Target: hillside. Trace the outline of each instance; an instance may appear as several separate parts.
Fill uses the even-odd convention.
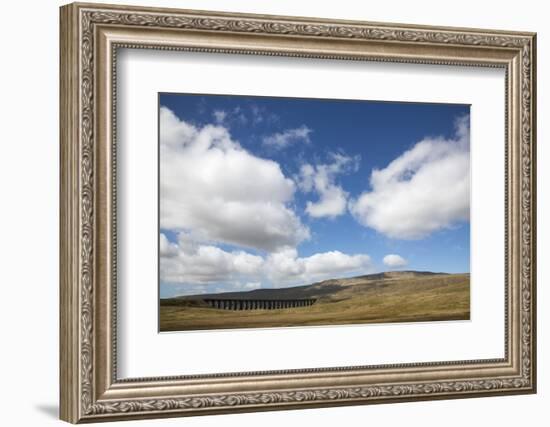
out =
[[[183,296],[160,300],[160,331],[291,326],[399,322],[445,320],[467,320],[470,316],[470,274],[452,274],[410,271],[399,271],[374,274],[349,278],[327,280],[303,286],[275,289],[259,289],[243,292],[234,292]],[[290,300],[315,299],[316,303],[308,307],[287,308],[271,310],[257,309],[245,311],[226,310],[209,307],[203,300],[210,298],[236,300]]]
[[[398,281],[439,276],[449,276],[445,273],[439,273],[415,271],[393,271],[353,277],[349,278],[333,279],[326,280],[307,285],[282,288],[266,289],[258,289],[247,291],[203,294],[181,296],[163,300],[163,303],[173,300],[193,300],[209,298],[248,299],[304,299],[309,298],[322,299],[339,299],[351,293],[367,291],[371,288],[375,288]]]

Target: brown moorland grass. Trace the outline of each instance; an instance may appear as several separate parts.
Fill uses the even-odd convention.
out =
[[[318,299],[314,305],[307,307],[266,310],[252,310],[236,311],[189,305],[186,298],[176,298],[161,300],[160,309],[160,332],[194,330],[279,327],[298,326],[330,325],[427,321],[470,320],[470,274],[434,274],[430,275],[400,274],[393,275],[386,273],[388,277],[368,276],[345,279],[334,279],[303,287],[287,288],[281,294],[284,298],[293,295],[300,290],[300,296],[313,297]],[[274,290],[269,296],[277,296]],[[330,293],[324,292],[330,288]]]

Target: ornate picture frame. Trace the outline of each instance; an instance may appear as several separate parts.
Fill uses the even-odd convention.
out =
[[[349,405],[530,393],[536,392],[536,115],[536,35],[531,33],[360,22],[76,3],[61,7],[60,118],[61,153],[60,286],[60,418],[71,423]],[[505,228],[505,337],[503,358],[460,361],[356,366],[145,378],[120,379],[117,375],[117,232],[116,70],[117,50],[123,48],[370,61],[416,64],[434,64],[504,68],[506,76],[505,99]]]

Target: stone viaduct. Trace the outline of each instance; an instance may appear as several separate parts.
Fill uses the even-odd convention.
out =
[[[217,299],[207,298],[202,300],[212,308],[228,310],[269,310],[302,307],[312,306],[316,301],[316,299],[301,299],[279,300],[264,300],[226,299]]]

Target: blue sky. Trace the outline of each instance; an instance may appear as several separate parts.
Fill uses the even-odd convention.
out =
[[[469,213],[469,106],[465,105],[208,95],[160,94],[160,217],[161,231],[160,254],[161,298],[174,295],[298,285],[324,279],[400,269],[452,272],[469,272],[470,240]],[[243,239],[231,231],[240,229]]]

